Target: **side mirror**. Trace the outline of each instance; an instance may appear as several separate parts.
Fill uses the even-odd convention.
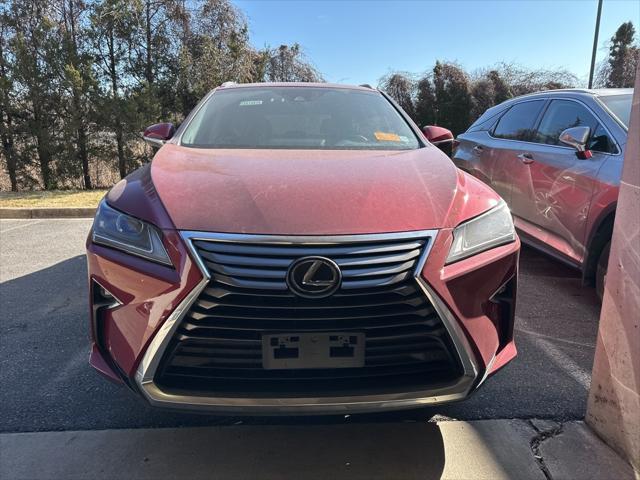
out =
[[[561,143],[574,148],[576,150],[578,158],[583,159],[591,158],[592,154],[587,148],[590,135],[590,127],[584,126],[579,126],[566,129],[560,134],[559,139]]]
[[[451,131],[443,127],[438,126],[428,125],[423,128],[423,132],[428,141],[439,148],[450,157],[453,152],[454,137]]]
[[[145,129],[143,135],[143,140],[153,147],[159,148],[168,140],[172,138],[175,133],[175,126],[171,123],[159,123],[150,126]]]

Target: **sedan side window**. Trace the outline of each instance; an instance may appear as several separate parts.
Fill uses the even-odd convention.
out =
[[[544,99],[519,103],[511,107],[499,120],[493,132],[493,137],[515,140],[529,140],[532,133],[532,129],[544,103]]]

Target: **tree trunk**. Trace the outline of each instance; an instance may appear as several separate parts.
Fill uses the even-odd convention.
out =
[[[56,188],[56,182],[51,168],[52,154],[51,156],[49,136],[43,116],[40,111],[40,107],[34,101],[34,132],[36,143],[40,170],[45,190],[51,190]]]
[[[90,176],[87,146],[87,136],[85,126],[80,126],[77,131],[78,143],[78,157],[82,165],[84,188],[89,190],[94,188],[93,187]]]
[[[57,185],[53,176],[52,170],[50,165],[51,161],[51,157],[50,153],[45,145],[45,142],[38,135],[36,139],[38,144],[37,151],[39,160],[40,172],[42,177],[45,190],[51,190],[55,189]]]
[[[42,140],[42,139],[38,133],[36,139],[38,144],[37,149],[39,161],[40,171],[42,177],[45,190],[52,190],[56,188],[56,183],[52,173],[50,164],[51,162],[51,155],[46,146],[46,142]]]
[[[6,122],[7,126],[6,131],[2,131],[2,144],[7,166],[7,172],[10,179],[11,191],[18,191],[17,182],[17,164],[14,149],[13,136],[11,132],[11,125],[12,121],[11,117],[7,112],[6,117]]]
[[[77,127],[76,131],[77,139],[77,158],[82,167],[84,189],[93,189],[89,171],[88,152],[87,145],[88,141],[85,121],[86,117],[82,103],[82,93],[77,86],[73,86],[73,95],[74,115]],[[74,11],[74,0],[69,0],[68,5],[69,9],[68,28],[71,41],[71,55],[72,63],[75,67],[78,57],[78,46],[76,34],[76,17]],[[65,14],[65,25],[67,25],[67,20]]]
[[[120,177],[123,178],[127,175],[127,169],[125,153],[124,149],[123,128],[121,122],[116,118],[116,136],[118,159],[118,164]]]
[[[120,117],[120,106],[118,90],[118,73],[116,65],[115,52],[115,42],[113,29],[111,29],[109,33],[109,50],[110,72],[112,91],[112,99],[115,105],[114,114],[114,127],[116,135],[118,166],[120,177],[123,178],[127,175],[127,169],[124,145],[124,141],[123,126]]]
[[[10,106],[4,104],[5,100],[8,104],[8,98],[3,94],[3,103],[0,107],[0,133],[3,150],[6,160],[8,174],[10,179],[11,191],[17,191],[17,177],[16,173],[17,167],[15,154],[12,127],[12,116],[10,112]],[[7,73],[7,68],[5,62],[5,53],[3,47],[3,41],[0,41],[0,77],[6,77]],[[4,31],[0,31],[0,35],[4,35]]]
[[[152,47],[151,13],[150,8],[151,8],[151,4],[150,0],[146,0],[146,56],[145,75],[148,86],[150,88],[153,82]]]

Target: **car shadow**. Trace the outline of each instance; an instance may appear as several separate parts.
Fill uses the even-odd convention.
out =
[[[219,460],[211,462],[224,479],[241,477],[254,478],[356,479],[389,478],[416,479],[440,479],[445,468],[445,451],[442,433],[436,423],[410,424],[376,424],[316,426],[303,425],[291,426],[272,426],[233,428],[202,429],[201,436],[210,440],[212,445],[224,445],[219,452],[212,453]],[[249,463],[246,453],[251,451]],[[198,442],[194,442],[194,448],[198,448]]]

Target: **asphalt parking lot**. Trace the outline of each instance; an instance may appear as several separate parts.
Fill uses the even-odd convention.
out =
[[[82,430],[250,423],[329,423],[444,419],[543,418],[563,421],[582,418],[585,409],[597,329],[599,306],[593,289],[581,286],[578,273],[528,248],[522,250],[516,331],[519,354],[514,362],[487,382],[472,398],[460,403],[400,413],[338,417],[288,418],[276,417],[246,418],[180,414],[152,409],[124,388],[107,382],[87,365],[89,351],[84,243],[91,220],[84,219],[63,220],[0,220],[0,227],[0,395],[0,432],[15,432],[62,430]]]

